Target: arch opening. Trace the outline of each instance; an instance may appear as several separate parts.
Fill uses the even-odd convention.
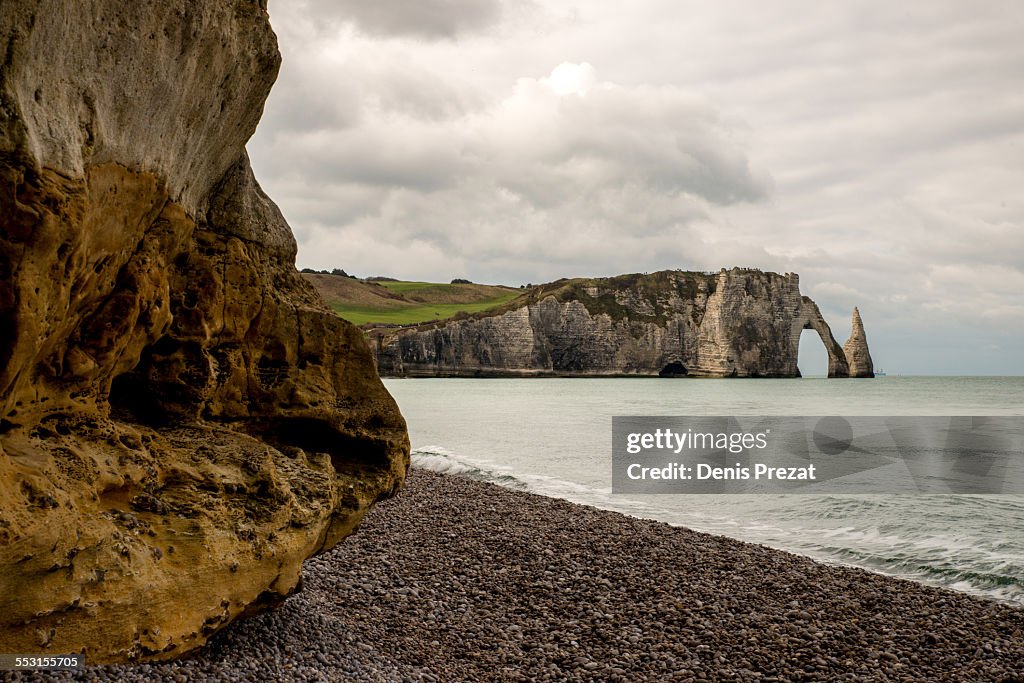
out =
[[[798,370],[803,378],[824,378],[828,377],[829,360],[827,351],[817,331],[809,327],[801,331],[797,362]]]

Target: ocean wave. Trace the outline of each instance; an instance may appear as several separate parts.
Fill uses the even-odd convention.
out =
[[[469,459],[453,453],[442,446],[432,445],[414,449],[411,454],[413,466],[440,473],[453,474],[576,503],[629,514],[633,516],[663,521],[672,511],[639,501],[613,496],[611,488],[601,488],[544,475],[516,472],[510,467],[482,459]]]

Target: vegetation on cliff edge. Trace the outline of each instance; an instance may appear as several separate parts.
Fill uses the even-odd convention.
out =
[[[364,281],[321,273],[303,273],[304,277],[317,289],[328,305],[341,317],[355,324],[414,325],[430,321],[447,319],[459,314],[470,314],[486,311],[518,297],[522,290],[507,287],[466,283],[436,283],[387,280]]]

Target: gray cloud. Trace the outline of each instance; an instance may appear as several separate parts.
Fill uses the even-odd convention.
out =
[[[431,40],[453,38],[465,33],[479,31],[497,22],[501,15],[501,3],[496,0],[307,0],[308,9],[318,16],[343,20],[353,23],[358,29],[370,35],[379,37],[404,36]]]
[[[572,263],[579,273],[598,260],[615,269],[607,247],[616,240],[651,237],[653,246],[679,259],[681,241],[696,244],[689,227],[708,216],[709,207],[763,199],[769,192],[770,180],[752,170],[742,145],[708,103],[676,86],[621,86],[597,81],[592,67],[565,64],[556,76],[518,79],[500,99],[472,107],[449,107],[446,116],[424,117],[381,96],[410,81],[405,75],[393,80],[386,71],[364,79],[362,66],[350,66],[352,80],[364,95],[358,126],[275,128],[253,147],[254,159],[273,158],[275,170],[313,179],[336,201],[291,201],[288,188],[280,194],[294,223],[320,225],[324,235],[360,231],[397,244],[424,241],[459,261],[517,257],[522,267],[536,261],[539,252],[560,268]],[[443,83],[432,90],[443,103],[458,100]],[[556,269],[531,266],[533,279],[558,276]],[[353,216],[351,204],[363,208]],[[636,250],[640,261],[646,246]]]

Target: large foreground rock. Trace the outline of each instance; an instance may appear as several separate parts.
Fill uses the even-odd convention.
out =
[[[714,273],[670,271],[603,278],[563,280],[537,287],[498,310],[454,320],[408,328],[371,330],[380,373],[397,376],[658,375],[710,377],[798,377],[799,340],[803,329],[815,329],[829,357],[828,376],[847,377],[847,359],[815,303],[799,291],[799,275],[735,268]]]
[[[92,662],[172,657],[196,647],[233,618],[271,606],[298,588],[302,560],[331,547],[352,531],[373,502],[397,490],[408,466],[408,441],[402,417],[378,378],[362,332],[331,315],[294,269],[295,243],[281,214],[256,183],[244,152],[280,63],[264,0],[172,0],[126,3],[109,0],[4,0],[0,5],[0,378],[0,652],[86,652]]]

